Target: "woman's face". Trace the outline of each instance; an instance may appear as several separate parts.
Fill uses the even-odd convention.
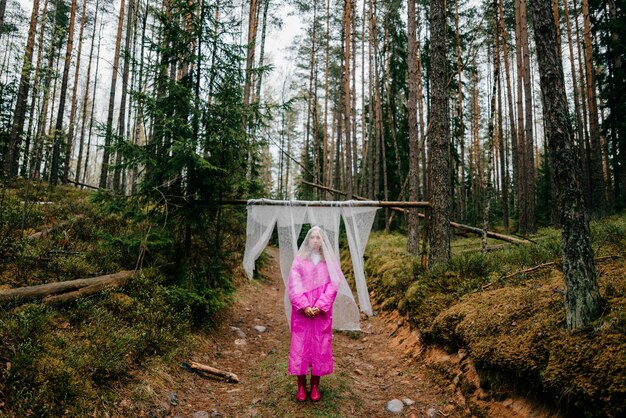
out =
[[[322,243],[321,235],[318,231],[314,231],[310,234],[309,239],[309,245],[312,251],[319,251],[321,247]]]

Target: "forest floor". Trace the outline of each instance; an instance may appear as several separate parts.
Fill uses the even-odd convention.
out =
[[[169,370],[163,370],[160,377],[152,376],[152,405],[138,415],[146,416],[163,415],[173,417],[386,417],[391,416],[414,417],[498,417],[557,416],[546,409],[522,398],[505,397],[496,401],[479,389],[476,399],[464,399],[461,386],[476,384],[477,380],[473,367],[462,351],[450,355],[438,349],[423,349],[416,331],[411,331],[398,315],[383,312],[363,321],[360,336],[334,333],[333,346],[336,372],[321,379],[322,401],[300,403],[295,400],[296,380],[287,371],[290,335],[283,307],[283,286],[280,278],[277,249],[268,248],[269,256],[260,271],[262,279],[242,284],[237,290],[234,303],[217,318],[215,329],[201,341],[191,360],[234,373],[239,377],[239,383],[229,383],[219,378],[212,378],[189,372],[175,365]],[[402,411],[394,413],[385,410],[387,403],[394,399],[403,401]],[[253,328],[259,325],[267,329],[261,333]],[[144,375],[144,384],[149,384],[150,376]]]

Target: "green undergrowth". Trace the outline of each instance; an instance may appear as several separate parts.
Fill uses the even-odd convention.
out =
[[[0,416],[17,417],[101,416],[114,409],[143,366],[157,359],[167,362],[189,348],[189,333],[204,330],[210,323],[209,319],[229,302],[234,288],[229,265],[233,262],[227,252],[219,262],[208,250],[210,239],[205,236],[203,242],[192,236],[193,255],[183,264],[176,245],[177,230],[175,223],[154,215],[155,209],[138,201],[63,187],[49,188],[44,183],[30,182],[1,190],[0,221],[0,290],[96,276],[126,270],[138,269],[136,275],[124,286],[59,304],[17,301],[0,304]]]
[[[547,398],[566,414],[578,416],[624,416],[626,408],[626,216],[609,218],[592,225],[592,243],[598,262],[599,282],[603,303],[603,316],[586,329],[574,332],[567,330],[565,325],[564,286],[561,264],[560,232],[555,229],[542,229],[533,239],[534,243],[520,246],[502,246],[500,242],[490,240],[489,245],[494,250],[482,255],[480,238],[454,240],[452,246],[453,257],[449,266],[424,272],[417,260],[406,255],[406,238],[399,235],[375,233],[370,238],[366,252],[365,266],[370,290],[379,307],[388,310],[397,310],[408,318],[412,326],[420,329],[424,343],[442,346],[453,352],[463,347],[469,352],[477,367],[484,387],[532,393]],[[546,263],[555,263],[526,272],[522,271]]]

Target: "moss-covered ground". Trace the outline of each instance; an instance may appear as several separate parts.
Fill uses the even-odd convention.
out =
[[[626,216],[608,218],[592,224],[592,238],[599,275],[599,284],[603,301],[602,316],[587,328],[573,332],[565,328],[564,281],[560,263],[561,258],[560,233],[555,229],[542,229],[533,239],[534,243],[520,246],[506,245],[490,240],[489,245],[495,249],[485,254],[481,252],[480,238],[458,238],[453,241],[453,256],[449,267],[424,271],[418,261],[405,253],[406,239],[402,235],[376,233],[370,238],[366,253],[366,273],[373,296],[381,309],[396,310],[407,317],[413,327],[419,329],[425,344],[442,346],[451,352],[463,348],[470,354],[479,372],[482,386],[521,392],[539,396],[555,404],[565,414],[576,416],[624,416],[626,412]],[[533,267],[547,263],[551,264],[525,272]]]

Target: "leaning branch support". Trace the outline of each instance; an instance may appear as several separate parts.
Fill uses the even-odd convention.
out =
[[[406,213],[406,209],[402,209],[402,207],[426,207],[430,206],[429,202],[406,202],[409,205],[403,205],[404,202],[387,202],[390,209],[400,212]],[[519,245],[524,244],[528,244],[530,241],[520,239],[510,236],[487,231],[486,235],[490,238],[507,242]],[[450,226],[456,229],[468,231],[479,235],[483,235],[483,229],[450,221]],[[341,191],[324,186],[302,180],[302,183],[324,190],[326,190],[339,195],[346,195],[346,193]],[[359,196],[353,195],[353,198],[357,200],[368,200]],[[425,214],[421,213],[417,213],[420,218],[425,218]],[[417,204],[410,204],[412,203],[419,203]]]
[[[117,273],[90,278],[73,280],[19,288],[0,291],[0,304],[16,300],[26,301],[38,299],[42,299],[46,303],[57,303],[96,293],[108,288],[118,287],[126,283],[132,278],[135,273],[134,271],[122,271]]]

